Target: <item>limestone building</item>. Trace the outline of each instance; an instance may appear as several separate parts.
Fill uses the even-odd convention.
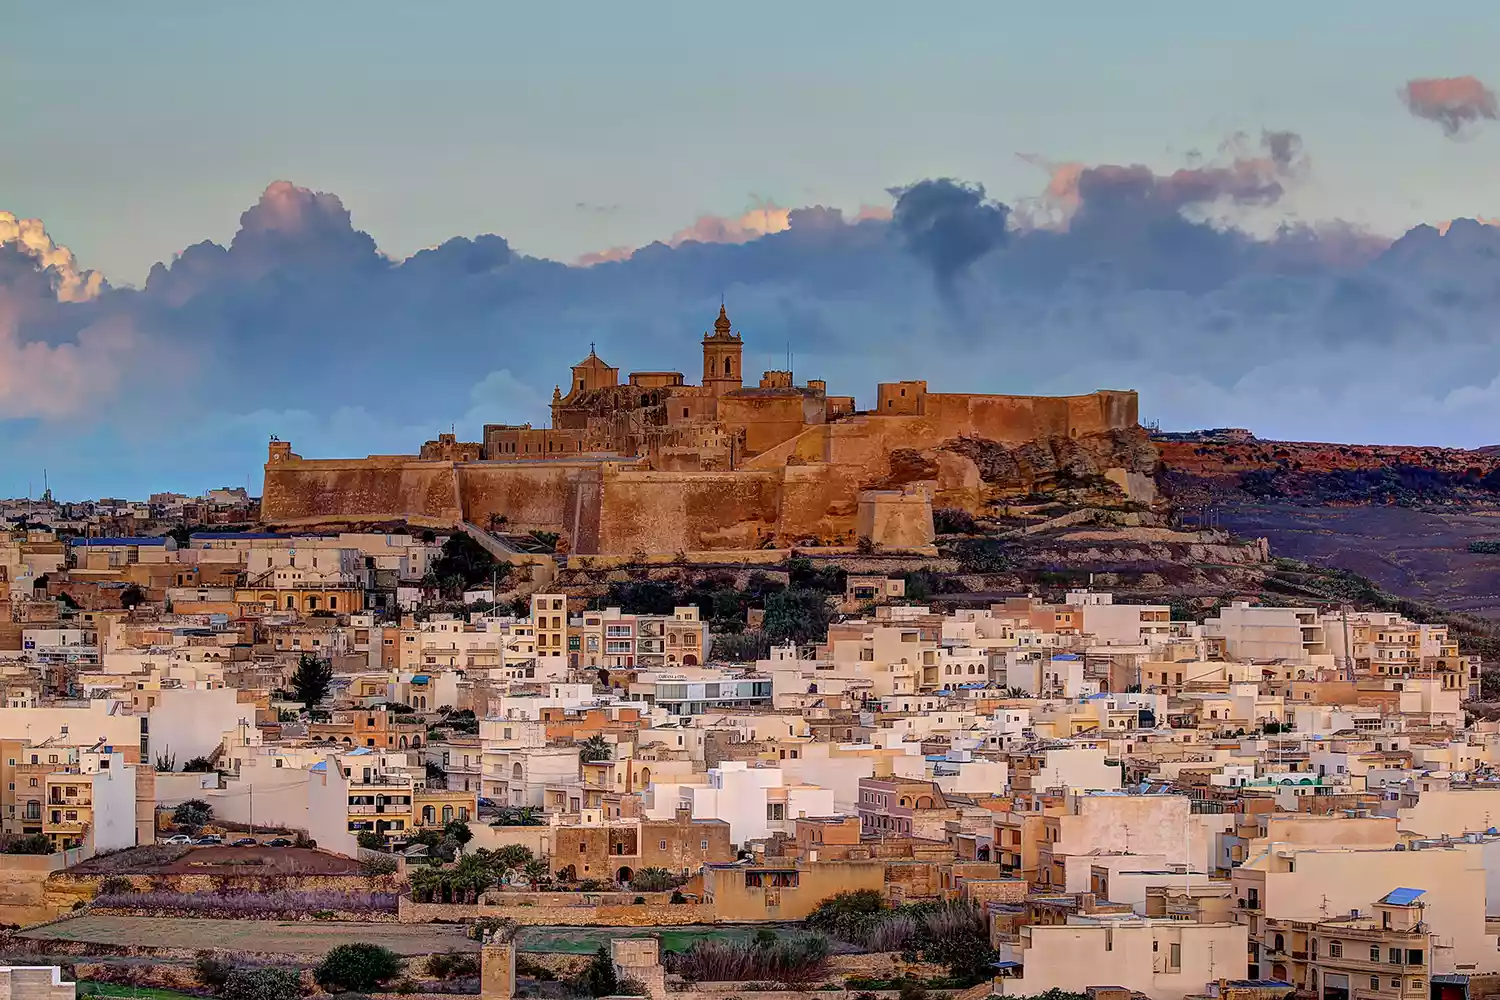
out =
[[[1058,476],[1084,478],[1137,499],[1150,499],[1154,451],[1138,422],[1135,392],[1106,390],[1074,398],[933,393],[922,380],[878,385],[874,410],[857,411],[852,396],[830,396],[822,379],[798,385],[791,371],[766,371],[754,386],[745,383],[744,338],[722,308],[701,341],[702,377],[697,386],[675,371],[640,371],[625,376],[592,348],[554,391],[549,426],[487,424],[479,444],[442,436],[412,455],[343,460],[304,460],[284,440],[271,442],[261,514],[266,522],[283,526],[400,520],[436,526],[475,525],[557,533],[566,551],[585,554],[667,553],[869,543],[899,550],[931,544],[934,505],[976,511],[995,498],[1025,493]]]

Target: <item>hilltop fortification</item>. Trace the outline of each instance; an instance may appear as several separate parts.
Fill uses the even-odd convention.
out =
[[[625,380],[593,351],[572,369],[567,391],[554,389],[550,426],[485,425],[482,442],[461,442],[445,434],[412,455],[326,460],[301,458],[283,441],[272,441],[265,471],[262,516],[267,523],[286,526],[400,519],[437,525],[505,523],[509,530],[558,532],[569,550],[580,553],[679,552],[869,542],[884,548],[915,548],[932,542],[934,506],[979,511],[997,500],[1059,487],[1088,487],[1150,501],[1155,451],[1139,424],[1135,392],[1106,390],[1070,397],[932,393],[923,380],[880,384],[874,410],[856,412],[853,397],[829,395],[821,379],[797,385],[790,371],[766,371],[754,387],[743,384],[741,364],[743,342],[722,308],[713,331],[704,335],[702,384],[691,386],[680,372],[635,372]]]

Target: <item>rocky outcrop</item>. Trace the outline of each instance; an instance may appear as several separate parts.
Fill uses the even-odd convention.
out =
[[[999,495],[1016,495],[1074,488],[1093,488],[1108,492],[1119,488],[1109,475],[1113,471],[1142,475],[1151,473],[1157,461],[1156,451],[1146,433],[1141,428],[1128,428],[1075,437],[1052,437],[1010,446],[995,441],[972,437],[959,437],[944,441],[940,450],[965,457],[974,464],[985,486]]]

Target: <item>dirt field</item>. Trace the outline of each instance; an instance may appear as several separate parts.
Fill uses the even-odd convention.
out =
[[[315,850],[299,848],[233,847],[225,846],[184,848],[152,845],[88,860],[70,870],[77,874],[341,874],[355,875],[360,873],[358,861]]]
[[[402,955],[418,955],[451,950],[479,951],[479,943],[468,939],[460,925],[406,925],[394,923],[289,922],[250,920],[191,919],[97,915],[86,915],[20,933],[32,938],[194,949],[218,948],[249,952],[278,953],[320,956],[339,944],[366,942],[385,946]]]
[[[1468,542],[1500,538],[1500,516],[1469,510],[1440,511],[1398,507],[1303,507],[1291,504],[1269,503],[1218,508],[1222,526],[1245,537],[1266,536],[1273,554],[1343,569],[1367,576],[1389,592],[1433,603],[1447,609],[1500,618],[1500,556],[1468,553]]]

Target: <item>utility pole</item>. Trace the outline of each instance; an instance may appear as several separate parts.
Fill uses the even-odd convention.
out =
[[[253,780],[248,786],[248,802],[250,835],[254,836],[253,809]]]

